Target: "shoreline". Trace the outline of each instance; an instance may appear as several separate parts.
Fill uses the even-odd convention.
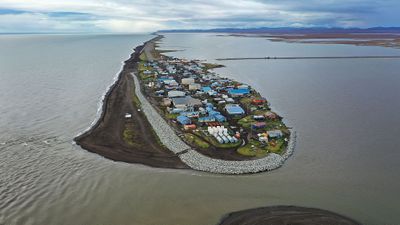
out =
[[[186,165],[195,170],[220,174],[229,174],[233,175],[257,173],[261,172],[270,171],[281,167],[288,158],[293,154],[296,143],[296,131],[293,130],[285,153],[281,155],[271,153],[262,158],[249,160],[235,161],[211,158],[198,152],[181,140],[172,129],[168,123],[162,118],[143,94],[140,88],[140,84],[137,76],[133,74],[135,81],[135,87],[136,94],[142,104],[142,108],[147,118],[151,117],[153,128],[160,137],[161,142],[179,157]]]
[[[163,36],[157,36],[135,48],[129,59],[124,62],[122,69],[116,80],[109,88],[102,100],[101,113],[98,119],[91,127],[73,139],[76,144],[87,150],[112,160],[130,163],[138,163],[157,168],[190,169],[221,174],[248,174],[273,170],[281,167],[284,163],[293,153],[296,142],[296,132],[292,131],[285,151],[282,155],[271,153],[261,158],[242,160],[228,160],[209,157],[192,148],[179,137],[172,126],[165,120],[148,100],[142,88],[142,84],[138,78],[138,66],[141,53],[155,50],[155,43]],[[134,140],[130,143],[126,142],[125,135],[127,124],[132,128]],[[129,119],[123,117],[130,113]],[[147,49],[149,44],[153,48]]]
[[[229,34],[226,36],[241,37],[246,37],[265,38],[270,41],[275,42],[297,43],[314,44],[338,44],[360,46],[372,46],[392,48],[400,48],[400,35],[397,33],[288,33],[282,32],[280,33],[237,33]]]
[[[129,87],[133,88],[133,80],[129,77],[129,73],[135,70],[139,55],[147,41],[144,44],[136,47],[130,56],[123,64],[122,69],[116,77],[118,77],[105,94],[102,100],[101,112],[96,122],[89,128],[73,139],[73,141],[84,149],[97,154],[114,161],[119,161],[129,163],[138,163],[152,167],[161,168],[188,169],[188,166],[181,162],[179,158],[164,147],[158,144],[157,138],[152,132],[147,120],[142,113],[131,101],[130,91]],[[123,125],[126,125],[123,116],[127,111],[135,115],[132,119],[138,127],[147,132],[137,133],[137,138],[143,140],[138,146],[130,146],[122,140]],[[114,125],[118,123],[119,127]],[[155,38],[148,41],[153,41]]]
[[[151,118],[151,122],[155,131],[159,136],[164,145],[169,149],[178,155],[181,160],[191,168],[196,170],[220,174],[248,174],[269,171],[280,168],[289,157],[293,154],[296,143],[296,131],[292,130],[285,152],[281,156],[280,154],[272,153],[260,158],[251,158],[239,160],[230,160],[211,157],[194,148],[183,141],[177,134],[178,131],[172,126],[168,122],[159,112],[151,102],[142,88],[144,84],[140,82],[137,72],[131,75],[135,78],[136,94],[142,105],[143,111],[146,115],[147,118]],[[144,52],[150,52],[154,51],[153,46],[156,44],[148,42],[152,47],[145,46]]]

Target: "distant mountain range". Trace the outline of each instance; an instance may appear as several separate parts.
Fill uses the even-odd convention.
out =
[[[257,28],[226,28],[204,29],[180,29],[164,30],[160,30],[157,32],[168,33],[181,33],[179,32],[188,33],[211,33],[209,32],[216,33],[267,33],[276,34],[283,33],[287,34],[294,33],[299,34],[299,33],[303,34],[324,33],[400,33],[400,27],[382,27],[360,28],[328,28],[322,27],[304,28],[282,27],[275,28],[263,27]]]

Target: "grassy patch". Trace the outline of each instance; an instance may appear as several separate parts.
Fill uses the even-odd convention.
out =
[[[268,145],[267,148],[268,151],[271,152],[279,154],[282,152],[285,147],[285,143],[283,139],[279,139],[275,142],[276,144],[274,146],[271,144]]]
[[[128,145],[133,146],[137,146],[140,144],[135,143],[134,140],[135,134],[132,128],[128,127],[126,127],[123,132],[123,139]]]
[[[171,119],[176,119],[179,115],[180,114],[176,114],[166,113],[166,118]]]
[[[153,71],[153,67],[151,66],[145,66],[146,62],[142,61],[140,63],[139,61],[138,70],[140,71],[144,71],[146,70]]]
[[[247,97],[242,97],[244,98],[240,98],[240,100],[239,100],[241,104],[246,105],[251,105],[252,99]]]
[[[205,149],[210,147],[210,145],[197,136],[189,133],[185,133],[185,138],[188,142],[197,146],[200,148],[201,148]]]
[[[245,156],[262,157],[268,154],[269,151],[268,150],[266,147],[262,146],[260,142],[253,140],[249,140],[251,141],[244,146],[241,147],[236,151],[240,154]]]
[[[251,128],[251,124],[255,123],[256,122],[252,117],[254,116],[250,115],[248,116],[247,116],[239,120],[238,123],[239,125],[246,129],[250,129]]]
[[[220,64],[206,63],[202,63],[204,66],[204,70],[208,70],[216,68],[226,67],[225,66]]]
[[[139,60],[146,61],[148,60],[146,55],[143,51],[143,53],[141,53],[139,57],[141,59]]]

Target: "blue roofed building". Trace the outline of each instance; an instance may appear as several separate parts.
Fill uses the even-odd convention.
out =
[[[242,107],[241,107],[237,104],[228,104],[225,106],[225,110],[226,110],[228,114],[233,115],[244,115],[245,113],[245,112]]]
[[[248,89],[242,88],[244,89],[236,89],[230,88],[229,90],[228,88],[228,93],[232,96],[241,96],[246,95],[250,93],[250,90]]]
[[[201,117],[197,120],[200,122],[214,122],[216,120],[215,117],[211,116],[206,116],[208,117]]]
[[[227,120],[226,117],[220,114],[216,114],[218,115],[214,115],[214,118],[219,122],[225,122]]]
[[[206,93],[209,93],[207,92],[212,91],[211,87],[207,86],[203,86],[205,87],[202,87],[202,91]]]
[[[191,124],[191,122],[190,118],[189,118],[186,116],[181,115],[177,117],[177,120],[180,124],[185,125]]]

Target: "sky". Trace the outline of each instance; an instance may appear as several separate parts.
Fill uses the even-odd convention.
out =
[[[351,27],[400,26],[400,0],[206,0],[119,0],[0,0],[0,33],[146,33],[164,29],[199,29],[222,28],[282,27]]]

